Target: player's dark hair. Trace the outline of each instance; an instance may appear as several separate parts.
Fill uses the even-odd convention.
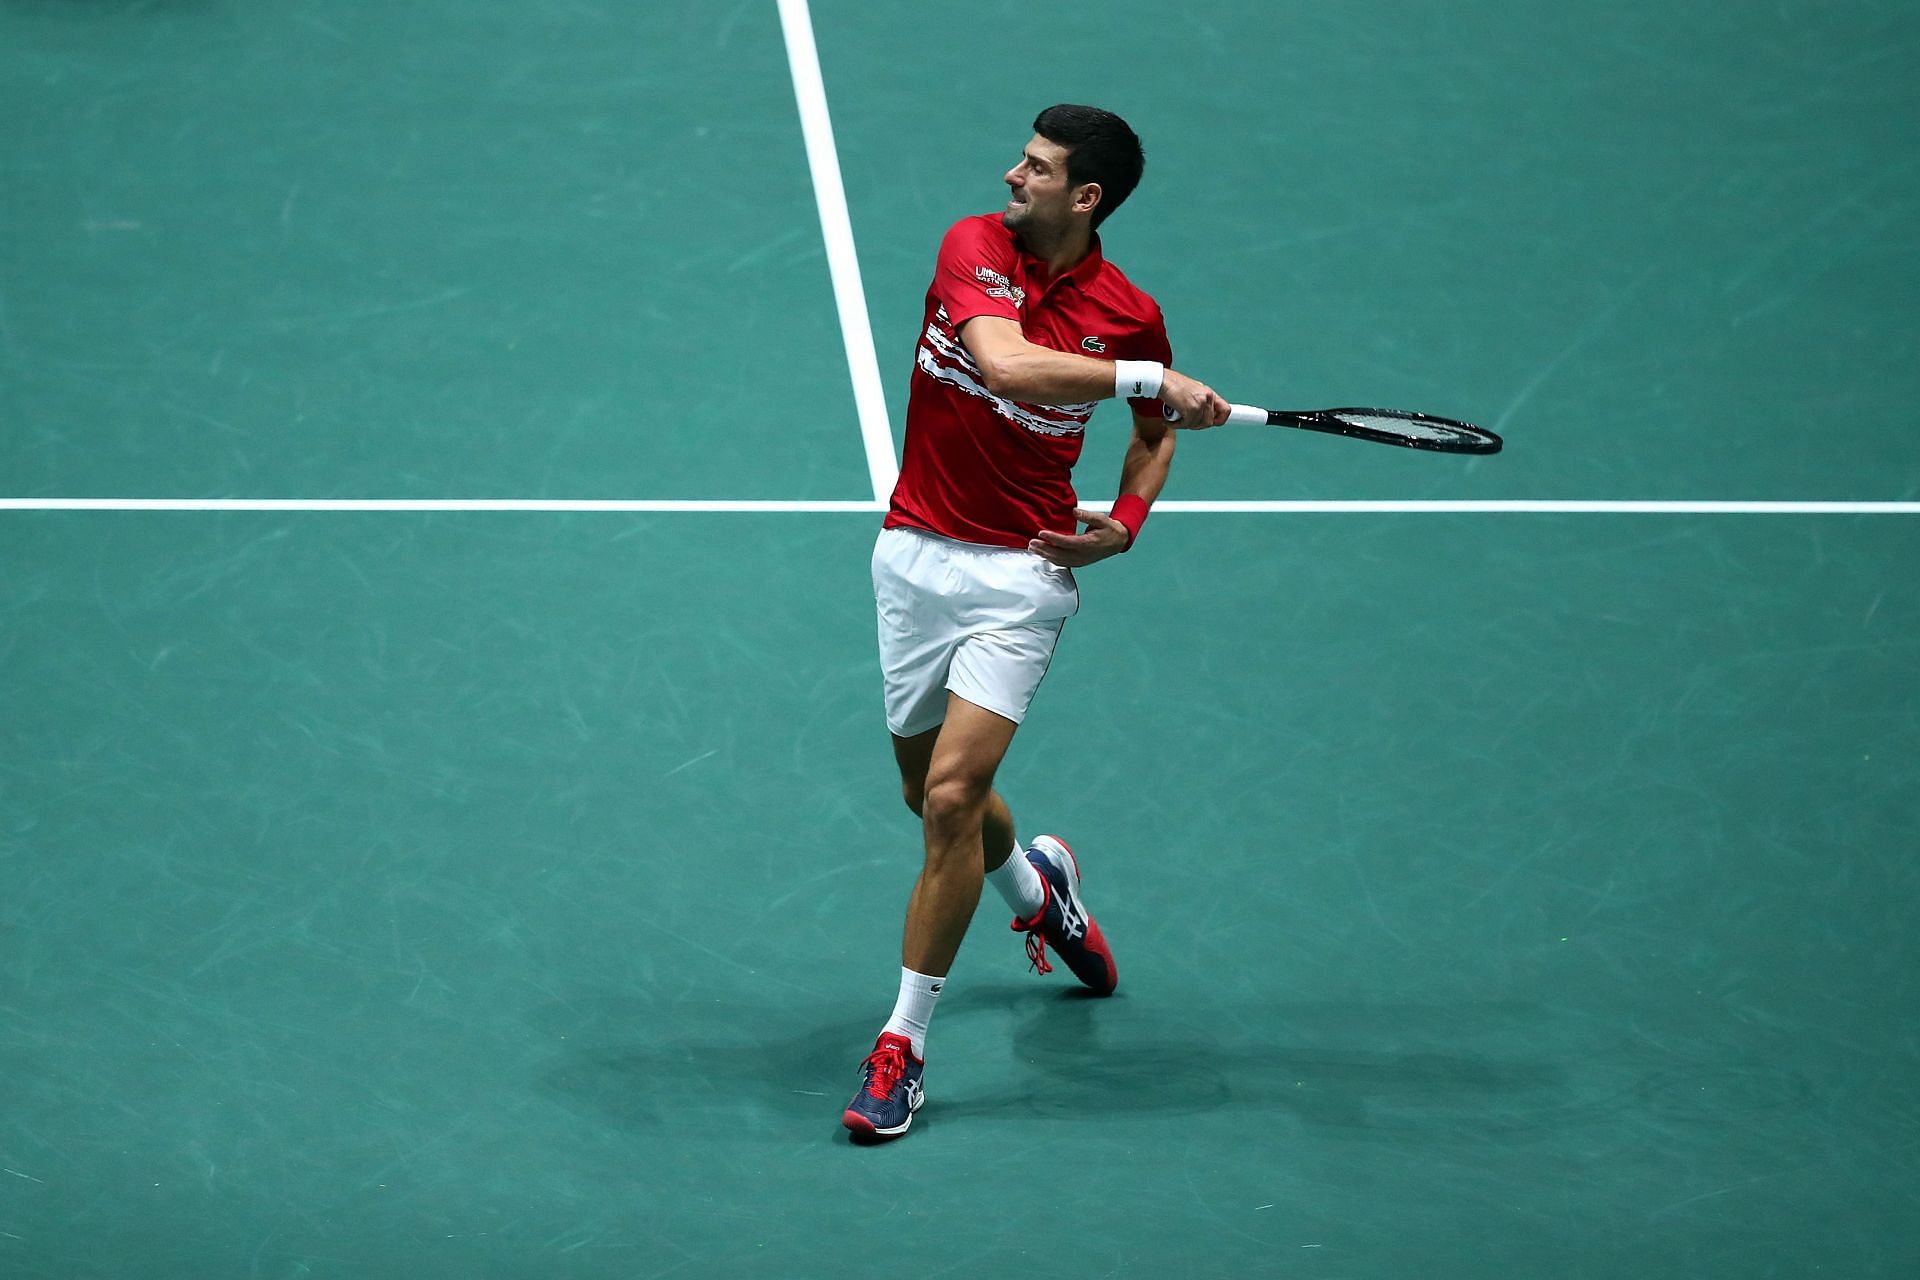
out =
[[[1101,222],[1123,203],[1138,184],[1144,167],[1144,151],[1137,135],[1120,116],[1096,107],[1062,103],[1041,111],[1033,125],[1035,134],[1067,150],[1068,183],[1073,187],[1097,182],[1103,194],[1091,217],[1091,226],[1097,229]]]

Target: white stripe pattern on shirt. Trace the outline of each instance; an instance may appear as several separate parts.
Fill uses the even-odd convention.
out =
[[[1014,401],[993,393],[985,386],[979,368],[962,342],[952,335],[945,307],[940,307],[935,322],[928,325],[916,355],[917,365],[931,376],[989,402],[1004,420],[1041,435],[1066,436],[1082,434],[1096,406],[1096,402],[1043,406]]]

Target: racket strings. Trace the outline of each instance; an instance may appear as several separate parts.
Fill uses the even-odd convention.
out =
[[[1345,413],[1331,415],[1342,421],[1368,430],[1420,439],[1437,440],[1449,440],[1465,438],[1471,435],[1450,423],[1430,422],[1395,416]]]
[[[1344,409],[1326,412],[1327,417],[1379,439],[1479,451],[1498,447],[1497,438],[1470,425],[1407,413]]]

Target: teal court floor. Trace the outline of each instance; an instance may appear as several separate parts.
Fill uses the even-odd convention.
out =
[[[1167,306],[1178,361],[1235,398],[1429,407],[1498,426],[1508,450],[1470,463],[1285,432],[1195,435],[1137,552],[1082,572],[1083,608],[1000,780],[1024,832],[1068,835],[1123,973],[1110,1001],[1033,974],[989,893],[932,1028],[926,1109],[901,1143],[851,1147],[837,1119],[894,988],[901,910],[919,858],[881,722],[867,561],[878,516],[782,23],[774,1],[679,6],[9,1],[0,13],[0,748],[0,1275],[26,1277],[1272,1276],[1333,1277],[1905,1277],[1920,1270],[1920,967],[1911,924],[1920,882],[1920,361],[1915,19],[1903,5],[1203,5],[1169,25],[1159,6],[989,3],[963,13],[817,0],[811,12],[894,443],[933,245],[955,216],[991,207],[1035,110],[1057,99],[1111,104],[1147,139],[1148,181],[1106,230],[1108,251]],[[1126,425],[1103,409],[1077,479],[1090,500],[1108,496]],[[1860,503],[1848,512],[1716,513],[1720,501]],[[1560,502],[1531,511],[1393,509],[1398,502]],[[204,509],[85,509],[85,499],[207,500]],[[350,498],[442,501],[436,510],[328,509]]]

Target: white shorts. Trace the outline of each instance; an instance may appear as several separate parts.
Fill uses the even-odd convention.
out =
[[[1019,724],[1049,666],[1064,620],[1078,610],[1079,596],[1073,573],[1028,551],[960,542],[906,527],[881,531],[872,560],[887,722],[892,734],[910,738],[944,722],[948,691]]]

